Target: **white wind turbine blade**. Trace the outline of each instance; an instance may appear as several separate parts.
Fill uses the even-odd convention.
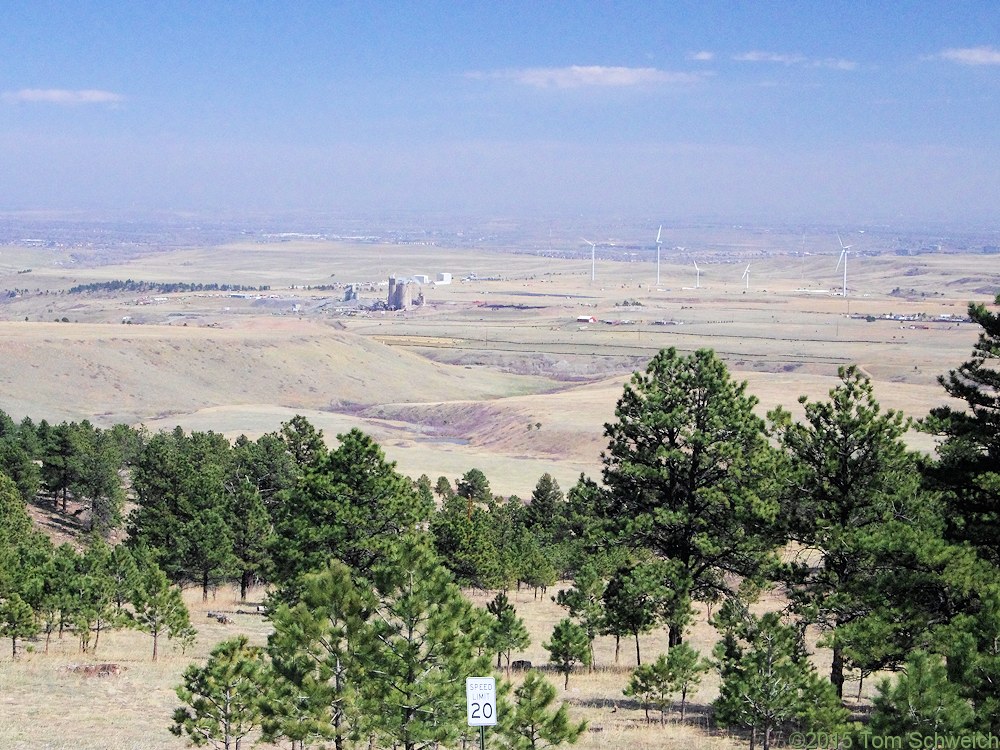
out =
[[[656,286],[660,287],[660,272],[661,244],[662,225],[660,225],[658,231],[656,241]]]
[[[592,283],[596,278],[596,243],[581,237],[580,239],[591,246],[592,254]]]

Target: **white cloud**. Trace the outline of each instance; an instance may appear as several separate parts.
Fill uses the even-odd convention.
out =
[[[123,101],[125,97],[117,93],[100,90],[30,89],[22,89],[18,91],[4,92],[2,96],[5,101],[17,103],[44,103],[62,105],[100,104],[117,103]]]
[[[774,53],[761,51],[753,51],[735,56],[733,59],[737,61],[754,62],[765,62],[778,63],[787,65],[800,64],[807,62],[807,58],[801,55],[795,54],[794,55]]]
[[[850,60],[835,58],[826,58],[828,59],[815,60],[810,63],[813,67],[827,68],[829,69],[850,71],[858,69],[858,63]]]
[[[848,71],[858,69],[858,63],[847,59],[835,58],[813,59],[800,54],[786,54],[761,51],[751,51],[733,57],[733,60],[741,62],[761,62],[782,64],[788,66],[792,65]]]
[[[471,78],[499,78],[513,80],[519,83],[539,88],[621,87],[628,87],[653,84],[691,84],[702,80],[702,75],[694,73],[671,72],[652,68],[641,68],[598,66],[569,66],[561,68],[534,68],[516,69],[485,74],[481,73],[470,73],[466,75]]]
[[[711,61],[715,58],[715,54],[713,52],[704,50],[702,51],[694,52],[689,54],[688,57],[689,60],[698,61]]]
[[[966,65],[980,66],[978,65],[1000,65],[1000,50],[992,47],[984,46],[979,47],[946,49],[937,56],[941,59]]]

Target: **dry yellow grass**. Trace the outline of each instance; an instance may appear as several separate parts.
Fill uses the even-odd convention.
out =
[[[687,258],[665,258],[661,288],[654,288],[652,264],[600,262],[597,283],[590,282],[590,261],[494,253],[477,250],[298,242],[156,252],[93,268],[66,253],[0,248],[0,287],[65,290],[77,283],[117,279],[265,284],[289,303],[268,306],[222,294],[171,294],[149,305],[138,305],[134,296],[30,295],[0,304],[0,407],[17,417],[122,421],[257,436],[301,412],[330,436],[357,426],[373,434],[405,474],[456,477],[474,466],[483,469],[496,492],[527,496],[543,471],[553,474],[566,489],[581,472],[599,477],[604,422],[610,420],[628,370],[642,366],[660,347],[715,348],[761,402],[760,413],[780,403],[796,413],[799,394],[821,400],[835,383],[836,366],[856,362],[872,376],[881,403],[918,418],[945,399],[934,378],[966,359],[977,334],[976,327],[945,322],[921,327],[849,317],[848,313],[962,314],[969,299],[989,301],[1000,288],[1000,275],[985,270],[982,256],[852,258],[849,298],[803,291],[840,288],[835,255],[755,258],[749,290],[739,280],[744,265],[724,256],[700,258],[702,288],[689,289],[694,280]],[[217,640],[244,631],[262,640],[268,626],[255,616],[236,616],[237,626],[224,628],[206,620],[200,600],[189,599],[202,637],[191,655],[165,654],[156,666],[148,662],[148,638],[131,632],[107,636],[97,658],[129,666],[122,678],[84,679],[63,670],[78,658],[74,641],[63,641],[48,655],[32,653],[14,665],[0,653],[0,746],[16,748],[180,748],[184,743],[166,732],[179,675],[192,659],[203,659]],[[645,727],[642,711],[621,696],[635,652],[623,642],[619,668],[572,675],[567,694],[575,715],[603,728],[582,738],[583,748],[729,748],[737,741],[705,732],[699,709],[687,726]],[[457,283],[428,290],[429,305],[419,311],[338,319],[309,305],[339,293],[305,291],[301,286],[386,279],[389,274],[431,273],[453,271]],[[563,612],[546,597],[534,602],[522,591],[516,604],[532,630],[533,645],[523,657],[545,664],[542,644]],[[707,654],[716,635],[701,616],[690,637]],[[598,665],[613,665],[613,641],[604,637],[597,645]],[[665,646],[662,632],[641,639],[650,660]],[[632,325],[579,324],[580,315],[638,321]],[[704,708],[717,687],[709,677],[693,701]],[[206,607],[235,610],[231,592]],[[930,438],[914,435],[912,445],[930,451]],[[458,283],[470,271],[485,281]],[[292,313],[292,300],[300,300],[307,313]],[[642,307],[621,308],[624,299],[640,300]],[[722,231],[718,242],[744,241]],[[143,324],[122,326],[124,315]]]
[[[139,306],[134,295],[33,295],[0,304],[0,383],[0,407],[17,417],[143,423],[153,428],[213,429],[229,435],[260,435],[301,412],[332,436],[355,426],[373,434],[406,474],[457,477],[474,466],[483,469],[497,492],[526,496],[544,471],[568,487],[580,473],[599,475],[604,422],[610,420],[627,372],[644,364],[660,347],[714,347],[761,401],[761,412],[780,403],[794,411],[797,395],[825,398],[840,364],[859,362],[872,377],[883,403],[918,418],[945,399],[934,379],[969,356],[976,328],[936,322],[926,328],[846,317],[854,313],[962,314],[968,299],[988,300],[1000,285],[1000,275],[983,271],[982,256],[863,257],[852,260],[850,298],[808,293],[803,289],[840,290],[835,255],[757,257],[753,262],[753,282],[747,290],[739,279],[743,264],[726,255],[704,257],[701,289],[693,289],[688,258],[664,257],[662,287],[654,289],[652,263],[599,262],[597,283],[591,283],[588,261],[465,249],[298,241],[152,252],[110,264],[88,266],[85,254],[0,248],[0,286],[63,290],[76,283],[126,278],[171,281],[209,281],[272,285],[271,293],[288,302],[275,306],[222,293],[172,294]],[[391,274],[433,273],[440,269],[455,273],[455,284],[427,288],[428,307],[407,312],[341,319],[312,306],[341,294],[302,288],[338,282],[383,282]],[[635,325],[578,324],[578,315],[635,320]],[[755,235],[746,242],[749,255],[767,247],[772,239]],[[912,445],[930,451],[932,440],[915,434]],[[680,320],[680,326],[652,325],[657,320]],[[733,231],[712,234],[736,244]],[[121,326],[125,314],[145,324]],[[303,313],[291,313],[292,299],[302,302]],[[620,307],[625,299],[641,301],[642,307]],[[384,291],[362,293],[368,300],[384,295]],[[74,323],[51,323],[63,315]],[[478,281],[459,281],[473,272]]]
[[[196,660],[203,661],[217,642],[244,632],[256,642],[263,643],[268,628],[260,616],[231,614],[236,624],[224,627],[204,616],[207,609],[234,610],[240,607],[232,591],[226,590],[205,604],[200,601],[200,592],[185,592],[193,623],[200,633],[197,643],[184,655],[165,640],[160,643],[160,657],[156,663],[151,662],[151,637],[131,630],[102,633],[96,654],[80,655],[77,640],[69,633],[64,639],[53,638],[46,654],[43,642],[30,643],[31,652],[23,653],[16,662],[11,660],[8,640],[0,664],[0,747],[21,750],[130,750],[142,748],[183,748],[185,743],[168,732],[172,711],[179,703],[174,691],[186,666]],[[68,670],[72,665],[114,663],[126,668],[122,675],[102,677],[81,675]]]
[[[261,616],[235,613],[242,608],[235,591],[221,588],[211,600],[202,603],[200,591],[189,590],[184,594],[199,634],[195,647],[182,654],[166,641],[161,642],[159,661],[152,663],[150,636],[128,630],[103,633],[96,654],[80,655],[75,637],[53,638],[47,654],[40,640],[13,662],[9,654],[9,640],[0,655],[0,747],[16,750],[128,750],[143,748],[183,748],[186,743],[168,732],[172,710],[180,704],[174,692],[188,663],[203,661],[219,641],[245,633],[254,643],[263,644],[271,628]],[[568,692],[562,690],[562,676],[549,671],[548,677],[558,688],[559,700],[568,701],[574,719],[587,719],[591,729],[581,739],[577,747],[621,750],[639,748],[733,748],[740,743],[709,727],[706,710],[718,687],[714,675],[707,676],[701,689],[692,698],[687,721],[681,725],[675,712],[665,726],[646,724],[643,710],[621,694],[635,661],[633,642],[623,642],[619,665],[615,665],[613,639],[604,636],[596,642],[598,668],[591,672],[580,668],[571,675]],[[544,668],[548,654],[541,646],[565,611],[552,602],[553,589],[535,600],[529,591],[509,594],[533,636],[531,648],[513,658],[526,658]],[[125,668],[119,676],[87,677],[68,670],[72,665],[114,663]],[[689,638],[693,645],[707,655],[716,635],[701,617]],[[653,659],[666,646],[664,633],[642,636],[643,659]],[[209,611],[227,612],[235,624],[222,626],[205,615]],[[473,591],[469,598],[482,606],[491,596]],[[259,598],[262,592],[253,591],[250,599]]]

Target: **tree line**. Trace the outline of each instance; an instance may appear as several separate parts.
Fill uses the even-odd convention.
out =
[[[878,404],[869,377],[858,367],[844,367],[825,401],[800,398],[801,419],[780,407],[760,418],[755,400],[712,351],[662,351],[626,385],[606,434],[601,482],[583,476],[564,494],[550,475],[541,476],[530,499],[497,497],[478,468],[455,480],[403,477],[371,438],[356,429],[339,436],[334,448],[301,416],[256,440],[180,430],[150,435],[121,425],[102,431],[85,422],[56,425],[0,417],[0,457],[9,522],[21,525],[0,536],[0,632],[15,642],[50,626],[95,635],[104,627],[149,622],[140,585],[132,582],[113,597],[117,615],[79,615],[87,571],[102,581],[121,579],[120,566],[93,560],[128,554],[143,580],[200,587],[204,597],[221,582],[238,582],[244,599],[251,585],[266,582],[275,634],[263,652],[229,642],[212,660],[238,659],[273,676],[256,680],[249,714],[258,730],[305,745],[333,739],[340,743],[385,741],[411,747],[457,742],[456,723],[437,716],[438,735],[416,728],[437,701],[407,691],[428,668],[443,685],[429,690],[443,701],[460,673],[490,653],[500,663],[528,644],[506,597],[495,597],[488,612],[464,608],[459,599],[397,603],[428,581],[440,596],[459,585],[501,591],[523,586],[542,596],[559,579],[572,583],[555,596],[568,612],[545,644],[566,685],[576,664],[591,664],[596,636],[634,641],[637,666],[626,692],[661,710],[679,693],[682,707],[710,663],[722,677],[713,717],[767,747],[778,729],[901,734],[998,733],[1000,661],[999,484],[1000,438],[1000,317],[975,303],[968,312],[982,330],[970,360],[940,379],[946,393],[967,406],[937,408],[918,422]],[[47,546],[24,527],[23,501],[39,497],[65,511],[70,500],[85,512],[94,540],[83,553]],[[313,704],[285,705],[274,695],[319,667],[310,627],[335,628],[347,646],[323,656],[322,688],[349,691]],[[430,613],[457,607],[445,643],[461,644],[460,666],[448,666],[440,650],[430,662],[390,662],[404,651],[415,660],[415,644],[388,647],[401,632],[416,633],[410,614],[424,624],[420,644],[432,648]],[[853,723],[843,704],[846,680],[888,671],[898,676],[881,682],[866,724]],[[720,638],[710,661],[684,643],[697,602],[706,605]],[[194,739],[198,716],[197,670],[219,666],[213,661],[187,675],[176,726]],[[908,451],[902,437],[913,427],[938,436],[939,449],[933,458]],[[661,626],[668,630],[668,651],[643,664],[639,636]],[[829,675],[820,679],[809,657],[806,634],[812,632],[832,655]],[[365,724],[369,701],[385,701],[394,696],[393,729]],[[316,603],[316,576],[336,576],[338,593],[358,600]],[[788,603],[779,611],[755,615],[754,600],[775,588]],[[65,576],[75,592],[46,598],[39,592]],[[126,538],[114,548],[100,541],[117,530]],[[179,624],[155,631],[184,637],[188,626]],[[127,483],[132,512],[121,518]]]
[[[108,281],[74,285],[67,290],[66,294],[78,294],[108,292],[126,292],[147,294],[156,293],[162,294],[184,292],[219,291],[266,291],[270,289],[269,285],[256,286],[230,283],[153,282],[129,279],[123,280],[118,279]]]

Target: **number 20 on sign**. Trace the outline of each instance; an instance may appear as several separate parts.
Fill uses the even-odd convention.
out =
[[[496,709],[496,692],[495,679],[491,677],[469,677],[466,681],[467,713],[469,726],[493,726],[497,724]]]

